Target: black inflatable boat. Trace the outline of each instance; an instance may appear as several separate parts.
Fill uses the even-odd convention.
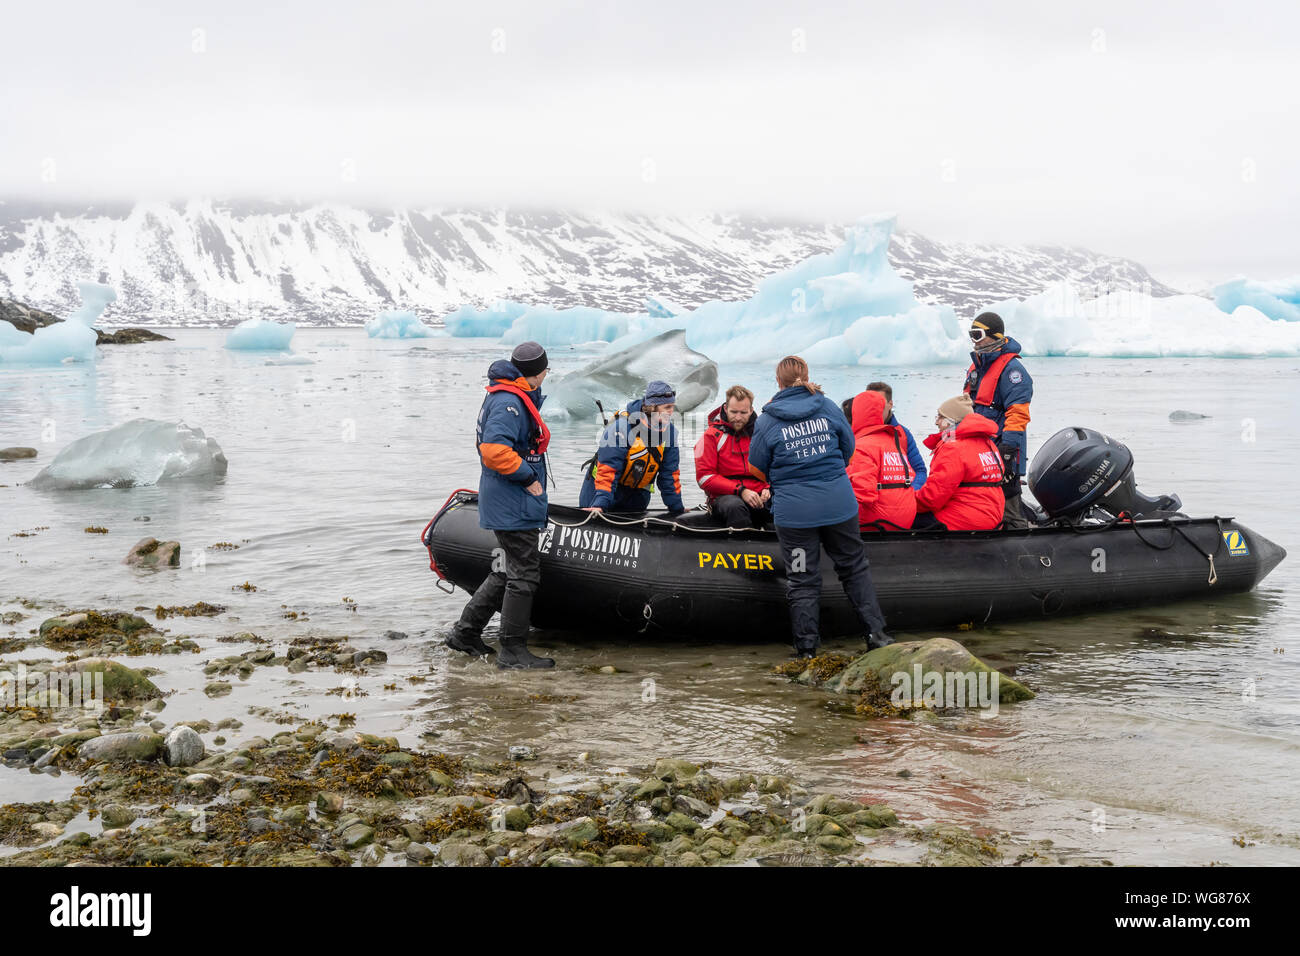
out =
[[[871,533],[863,536],[875,584],[891,631],[1080,614],[1119,607],[1151,605],[1251,590],[1285,557],[1286,550],[1228,517],[1194,518],[1178,515],[1135,520],[1123,515],[1094,526],[1066,524],[1015,531]],[[534,626],[575,631],[786,641],[789,635],[783,563],[774,531],[711,528],[702,512],[674,521],[654,512],[638,517],[604,515],[553,504],[547,526],[539,535],[544,580],[532,613]],[[479,527],[476,491],[455,491],[421,535],[440,586],[475,590],[489,572],[496,538]],[[827,559],[823,559],[822,635],[853,635],[860,629]]]

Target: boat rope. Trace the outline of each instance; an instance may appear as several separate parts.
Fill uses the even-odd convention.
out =
[[[606,523],[619,527],[635,527],[648,528],[652,525],[666,526],[677,531],[705,534],[716,536],[723,532],[736,531],[760,531],[775,535],[775,530],[766,528],[738,528],[718,526],[698,527],[680,524],[674,519],[657,517],[649,515],[624,519],[616,517],[612,513],[590,511],[584,518],[576,522],[564,522],[552,516],[549,521],[559,527],[579,528],[597,518]],[[700,505],[689,511],[702,512],[707,510]]]
[[[1224,545],[1224,535],[1221,516],[1214,515],[1217,532],[1216,539],[1216,548],[1211,552],[1205,551],[1180,525],[1186,522],[1175,522],[1169,517],[1162,519],[1161,524],[1171,530],[1169,543],[1162,546],[1144,537],[1135,522],[1131,525],[1139,540],[1147,546],[1157,550],[1169,550],[1176,542],[1175,533],[1180,536],[1208,561],[1207,585],[1214,585],[1217,581],[1217,571],[1214,559]]]

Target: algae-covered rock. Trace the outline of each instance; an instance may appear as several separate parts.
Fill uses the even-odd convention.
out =
[[[138,818],[135,810],[121,804],[114,803],[104,807],[101,812],[101,818],[104,829],[114,829],[128,826]]]
[[[959,643],[946,637],[924,641],[898,642],[869,652],[857,658],[818,686],[836,693],[853,694],[879,689],[903,706],[966,707],[981,706],[991,702],[995,691],[1000,704],[1032,699],[1035,695],[1027,687],[988,666]]]
[[[72,665],[77,671],[94,675],[102,674],[104,697],[110,700],[129,701],[149,700],[160,697],[163,693],[152,681],[141,672],[114,661],[103,658],[92,657],[79,660]],[[96,683],[99,678],[94,676]]]
[[[670,758],[661,758],[656,762],[653,772],[654,777],[666,781],[677,781],[692,777],[698,773],[700,768],[696,765],[685,760]]]
[[[133,614],[122,612],[86,610],[57,616],[45,620],[39,627],[39,638],[48,646],[58,649],[71,649],[127,640],[151,629],[147,621]]]
[[[446,842],[440,847],[438,855],[440,861],[445,865],[479,867],[490,865],[490,859],[484,850],[472,844],[461,842]]]
[[[136,732],[103,735],[87,741],[82,744],[78,752],[81,758],[96,761],[117,761],[122,760],[141,761],[152,760],[158,756],[164,745],[164,739],[161,735]]]
[[[135,544],[124,559],[122,563],[132,566],[150,568],[169,566],[180,566],[181,546],[177,541],[160,542],[152,537],[145,537]]]

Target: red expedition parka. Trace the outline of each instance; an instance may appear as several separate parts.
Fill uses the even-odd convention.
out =
[[[865,391],[855,397],[852,407],[852,423],[856,441],[855,450],[847,467],[849,477],[859,504],[859,522],[864,530],[879,530],[880,526],[872,523],[882,522],[886,530],[911,528],[917,509],[915,495],[911,486],[914,475],[907,458],[908,437],[901,427],[884,423],[885,398],[879,392]]]
[[[727,495],[738,495],[742,487],[761,494],[769,485],[749,472],[748,455],[756,417],[752,412],[749,420],[739,434],[732,430],[726,417],[723,405],[709,414],[708,427],[695,446],[694,452],[697,481],[710,500]]]
[[[974,412],[965,416],[955,428],[929,436],[923,443],[934,451],[926,483],[915,492],[918,511],[930,511],[950,530],[991,530],[999,527],[1003,519],[1006,498],[1001,488],[1003,471],[1001,457],[993,440],[998,431],[997,423]]]

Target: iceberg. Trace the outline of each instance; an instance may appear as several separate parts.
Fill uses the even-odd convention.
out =
[[[123,488],[156,484],[162,480],[217,477],[227,473],[227,461],[219,445],[199,428],[190,428],[183,423],[140,418],[76,440],[59,452],[55,459],[28,483],[29,488],[63,490],[95,488]]]
[[[518,303],[506,301],[498,301],[482,310],[477,310],[466,304],[444,317],[444,325],[449,334],[454,337],[500,337],[508,330],[515,320],[528,310],[528,306]]]
[[[249,319],[240,323],[229,332],[225,344],[225,348],[235,350],[287,350],[296,328],[295,323],[279,323],[262,319]]]
[[[529,308],[516,319],[501,337],[501,344],[515,345],[525,341],[536,341],[547,347],[569,346],[592,342],[610,342],[627,334],[630,330],[643,327],[648,316],[612,312],[590,307],[578,307],[567,309],[557,309],[547,306],[535,306]]]
[[[109,304],[117,299],[116,293],[111,287],[97,283],[84,282],[77,285],[83,301],[81,307],[64,321],[36,329],[34,333],[22,332],[8,322],[0,321],[0,364],[58,364],[70,361],[93,361],[96,356],[97,333],[92,327]]]
[[[1213,290],[1214,300],[1219,309],[1230,314],[1243,305],[1252,307],[1271,319],[1300,323],[1300,276],[1269,281],[1258,281],[1245,278],[1238,278],[1216,286]]]
[[[773,362],[788,354],[799,354],[816,366],[892,366],[968,361],[967,324],[948,306],[918,302],[912,283],[897,274],[887,259],[894,218],[864,218],[847,230],[844,243],[834,251],[815,256],[763,280],[752,297],[742,302],[712,301],[687,311],[660,297],[647,297],[645,313],[618,313],[585,307],[561,310],[502,302],[480,312],[464,308],[446,319],[452,335],[498,335],[505,346],[534,338],[546,347],[605,341],[609,358],[675,330],[684,331],[683,347],[719,363]],[[1147,289],[1119,290],[1085,300],[1069,282],[1055,283],[1032,297],[994,302],[981,310],[999,313],[1026,356],[1177,357],[1300,356],[1300,282],[1299,278],[1266,283],[1238,280],[1219,287],[1214,301],[1195,295],[1152,296]]]
[[[687,310],[661,296],[646,298],[646,311],[653,318],[669,318],[681,314]]]
[[[755,295],[744,302],[711,301],[694,310],[685,310],[661,297],[648,298],[645,313],[619,313],[586,307],[561,310],[503,302],[481,312],[461,310],[445,319],[452,335],[500,335],[501,345],[533,339],[548,347],[601,341],[610,342],[610,352],[624,350],[673,330],[685,330],[685,346],[718,362],[773,361],[789,353],[814,351],[820,362],[841,365],[938,361],[964,350],[965,334],[951,307],[920,304],[913,294],[913,286],[894,271],[886,255],[895,220],[891,218],[866,218],[848,230],[844,244],[832,253],[814,256],[761,282]],[[897,350],[888,344],[898,338],[904,343]]]
[[[1029,299],[998,302],[988,308],[1002,316],[1009,334],[1021,343],[1024,355],[1109,357],[1113,358],[1204,357],[1242,358],[1300,356],[1300,324],[1272,318],[1250,305],[1238,305],[1227,318],[1216,303],[1194,294],[1154,297],[1141,290],[1119,291],[1091,299],[1082,299],[1070,284],[1062,282]]]
[[[369,338],[397,339],[445,336],[446,332],[424,325],[412,311],[384,311],[366,323],[365,328]]]
[[[610,413],[623,407],[628,400],[642,396],[649,381],[659,379],[667,381],[676,388],[678,412],[689,411],[711,401],[718,394],[718,369],[715,362],[686,346],[684,330],[670,330],[643,342],[636,343],[605,356],[590,365],[560,377],[546,392],[545,410],[548,416],[558,412],[562,416],[580,417],[597,414],[597,400]]]
[[[892,334],[902,322],[925,322],[937,310],[954,343],[965,336],[952,310],[945,306],[922,306],[914,297],[912,284],[898,275],[889,263],[887,255],[894,219],[863,220],[847,230],[845,243],[832,252],[811,257],[792,268],[764,279],[753,297],[742,303],[710,302],[685,316],[686,344],[720,362],[774,361],[788,354],[802,354],[815,349],[821,363],[855,366],[867,357],[859,347],[871,341],[876,333]],[[856,325],[854,335],[844,335]]]
[[[465,305],[443,318],[448,333],[455,337],[496,337],[502,345],[515,345],[525,341],[537,341],[547,348],[578,345],[595,342],[611,342],[633,333],[646,333],[643,338],[661,331],[662,322],[647,313],[618,313],[591,307],[560,309],[545,305],[531,306],[522,303],[502,301],[479,311]]]

